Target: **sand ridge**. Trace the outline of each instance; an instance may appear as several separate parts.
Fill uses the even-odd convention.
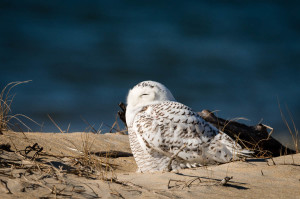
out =
[[[0,150],[0,198],[120,198],[248,198],[300,198],[300,154],[279,157],[271,159],[251,159],[219,165],[180,170],[179,173],[166,172],[144,173],[135,173],[137,167],[131,153],[127,135],[80,133],[27,133],[5,132],[0,137],[0,144],[10,144],[12,151]],[[32,150],[26,155],[24,151],[26,147],[36,144],[43,149],[37,157],[31,160],[37,150]],[[223,186],[222,181],[227,176],[233,178]],[[84,160],[85,149],[89,149],[89,158]],[[102,170],[98,171],[92,166],[100,164]],[[90,161],[88,166],[85,165],[86,161]]]

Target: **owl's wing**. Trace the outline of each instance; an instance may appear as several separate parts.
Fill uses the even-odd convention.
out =
[[[166,156],[171,157],[181,149],[177,156],[182,161],[195,163],[226,162],[230,161],[234,155],[236,156],[240,154],[241,147],[234,142],[229,136],[221,132],[210,124],[203,120],[198,114],[194,112],[188,107],[180,103],[171,101],[167,101],[160,103],[151,105],[144,107],[142,111],[138,113],[133,124],[133,129],[137,134],[138,139],[141,145],[144,150],[154,150]],[[185,146],[184,149],[180,147]]]

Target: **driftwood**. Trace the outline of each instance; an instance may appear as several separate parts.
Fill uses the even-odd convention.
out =
[[[220,130],[224,132],[239,143],[243,147],[248,148],[254,150],[256,155],[266,157],[270,156],[271,157],[289,154],[293,154],[296,152],[284,146],[278,141],[271,136],[273,129],[263,124],[258,124],[254,126],[248,126],[244,124],[235,121],[231,121],[225,120],[221,118],[216,117],[213,113],[207,110],[203,110],[202,112],[198,113],[203,119],[212,124]],[[271,129],[270,133],[267,129]]]
[[[271,136],[273,129],[263,124],[258,124],[254,126],[248,126],[244,124],[235,121],[231,121],[225,120],[221,118],[216,117],[213,113],[207,110],[202,110],[204,111],[198,113],[204,120],[210,123],[220,130],[224,132],[239,143],[243,148],[247,148],[255,152],[255,156],[260,157],[274,157],[282,155],[290,154],[294,154],[295,151],[284,146],[278,141]],[[126,111],[126,107],[122,101],[119,105],[122,110],[118,112],[119,118],[123,121],[126,127],[126,120],[125,115]],[[271,129],[271,132],[268,132],[268,129]]]
[[[119,106],[121,109],[121,111],[118,111],[118,115],[121,120],[124,124],[127,129],[126,116],[126,106],[122,101],[121,103],[120,101]]]

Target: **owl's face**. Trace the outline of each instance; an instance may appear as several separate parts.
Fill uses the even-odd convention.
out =
[[[171,92],[163,85],[157,82],[151,81],[144,81],[138,84],[130,90],[127,99],[127,107],[130,108],[139,107],[147,105],[156,102],[169,100],[170,101],[175,101],[175,100]]]

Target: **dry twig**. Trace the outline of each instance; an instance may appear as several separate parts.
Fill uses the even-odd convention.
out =
[[[187,145],[185,143],[184,145],[180,147],[178,151],[173,155],[171,157],[167,166],[167,170],[169,173],[172,169],[171,164],[172,166],[172,162],[178,155]]]

